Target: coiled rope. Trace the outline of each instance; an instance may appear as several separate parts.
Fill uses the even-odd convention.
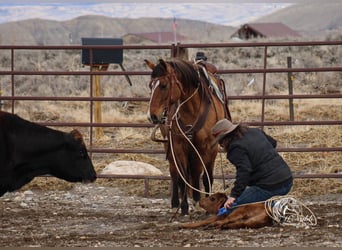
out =
[[[272,218],[276,223],[287,225],[298,226],[312,226],[317,225],[317,219],[313,212],[306,206],[301,202],[292,196],[275,196],[265,201],[265,209],[268,216]]]

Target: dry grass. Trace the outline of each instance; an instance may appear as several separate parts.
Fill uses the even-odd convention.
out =
[[[278,147],[342,147],[342,126],[309,126],[297,126],[267,127],[264,129],[278,140]],[[282,152],[281,154],[290,166],[293,172],[298,173],[333,173],[342,172],[342,168],[341,163],[342,157],[340,152],[306,152],[292,153]],[[162,149],[162,144],[150,142],[150,129],[139,130],[131,128],[106,128],[104,137],[94,143],[96,147],[115,148],[131,148],[138,149],[145,148]],[[129,154],[94,154],[93,161],[98,173],[108,164],[113,161],[120,160],[130,160],[146,162],[158,167],[165,175],[168,175],[168,164],[163,155]],[[340,179],[296,179],[292,194],[299,197],[305,195],[333,193],[342,193],[342,183]],[[319,101],[315,101],[304,105],[300,105],[300,114],[307,119],[313,118],[318,114],[324,113],[331,120],[341,119],[339,112],[336,112],[338,101],[319,106],[319,111],[316,106]],[[233,114],[237,121],[256,120],[260,119],[259,114],[259,110],[255,108],[255,103],[235,102],[230,107]],[[110,179],[98,179],[98,185],[111,186],[125,186],[131,195],[144,195],[144,181],[126,179],[122,180]],[[73,185],[57,179],[40,178],[30,184],[28,187],[54,189],[70,188]],[[112,121],[119,122],[127,122],[134,121],[133,116],[137,120],[143,123],[145,118],[144,109],[137,115],[133,109],[131,112],[134,116],[126,114],[117,110],[110,112]],[[235,170],[233,166],[225,159],[225,153],[220,153],[217,158],[216,163],[215,175],[228,174],[234,174]],[[150,195],[155,196],[165,195],[170,193],[168,181],[164,181],[150,180]],[[272,111],[269,116],[269,120],[286,120],[281,114],[282,105],[277,106],[272,106]],[[222,180],[216,180],[213,187],[214,192],[224,190]],[[225,180],[225,184],[232,184],[232,180]],[[313,116],[309,116],[311,109]]]

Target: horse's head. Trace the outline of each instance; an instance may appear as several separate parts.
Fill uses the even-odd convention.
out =
[[[160,123],[164,123],[166,119],[167,113],[169,110],[171,105],[175,103],[178,99],[179,100],[183,92],[181,84],[178,80],[174,69],[169,63],[164,61],[165,60],[160,59],[157,65],[147,60],[144,61],[151,70],[152,68],[151,79],[149,85],[151,92],[148,113],[148,118],[151,122],[155,124]]]

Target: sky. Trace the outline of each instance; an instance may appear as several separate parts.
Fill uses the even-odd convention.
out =
[[[83,0],[74,1],[60,0],[15,0],[9,1],[0,0],[0,23],[36,18],[55,20],[60,21],[69,20],[82,15],[104,15],[109,17],[122,18],[156,17],[175,18],[198,20],[217,24],[235,26],[251,21],[260,17],[291,5],[291,1],[272,1],[268,0],[258,1],[216,0],[196,1],[188,0],[182,1],[178,0],[170,1],[153,0],[145,1],[134,1],[128,0],[124,1],[104,0],[99,1]]]

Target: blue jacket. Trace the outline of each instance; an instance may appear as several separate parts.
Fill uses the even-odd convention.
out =
[[[227,158],[236,168],[236,180],[231,192],[231,196],[236,198],[239,197],[246,187],[255,185],[263,188],[272,190],[281,184],[291,179],[292,179],[292,174],[288,165],[278,153],[275,148],[278,143],[272,137],[266,134],[261,130],[257,128],[248,128],[243,137],[233,141],[230,143],[227,152]]]

